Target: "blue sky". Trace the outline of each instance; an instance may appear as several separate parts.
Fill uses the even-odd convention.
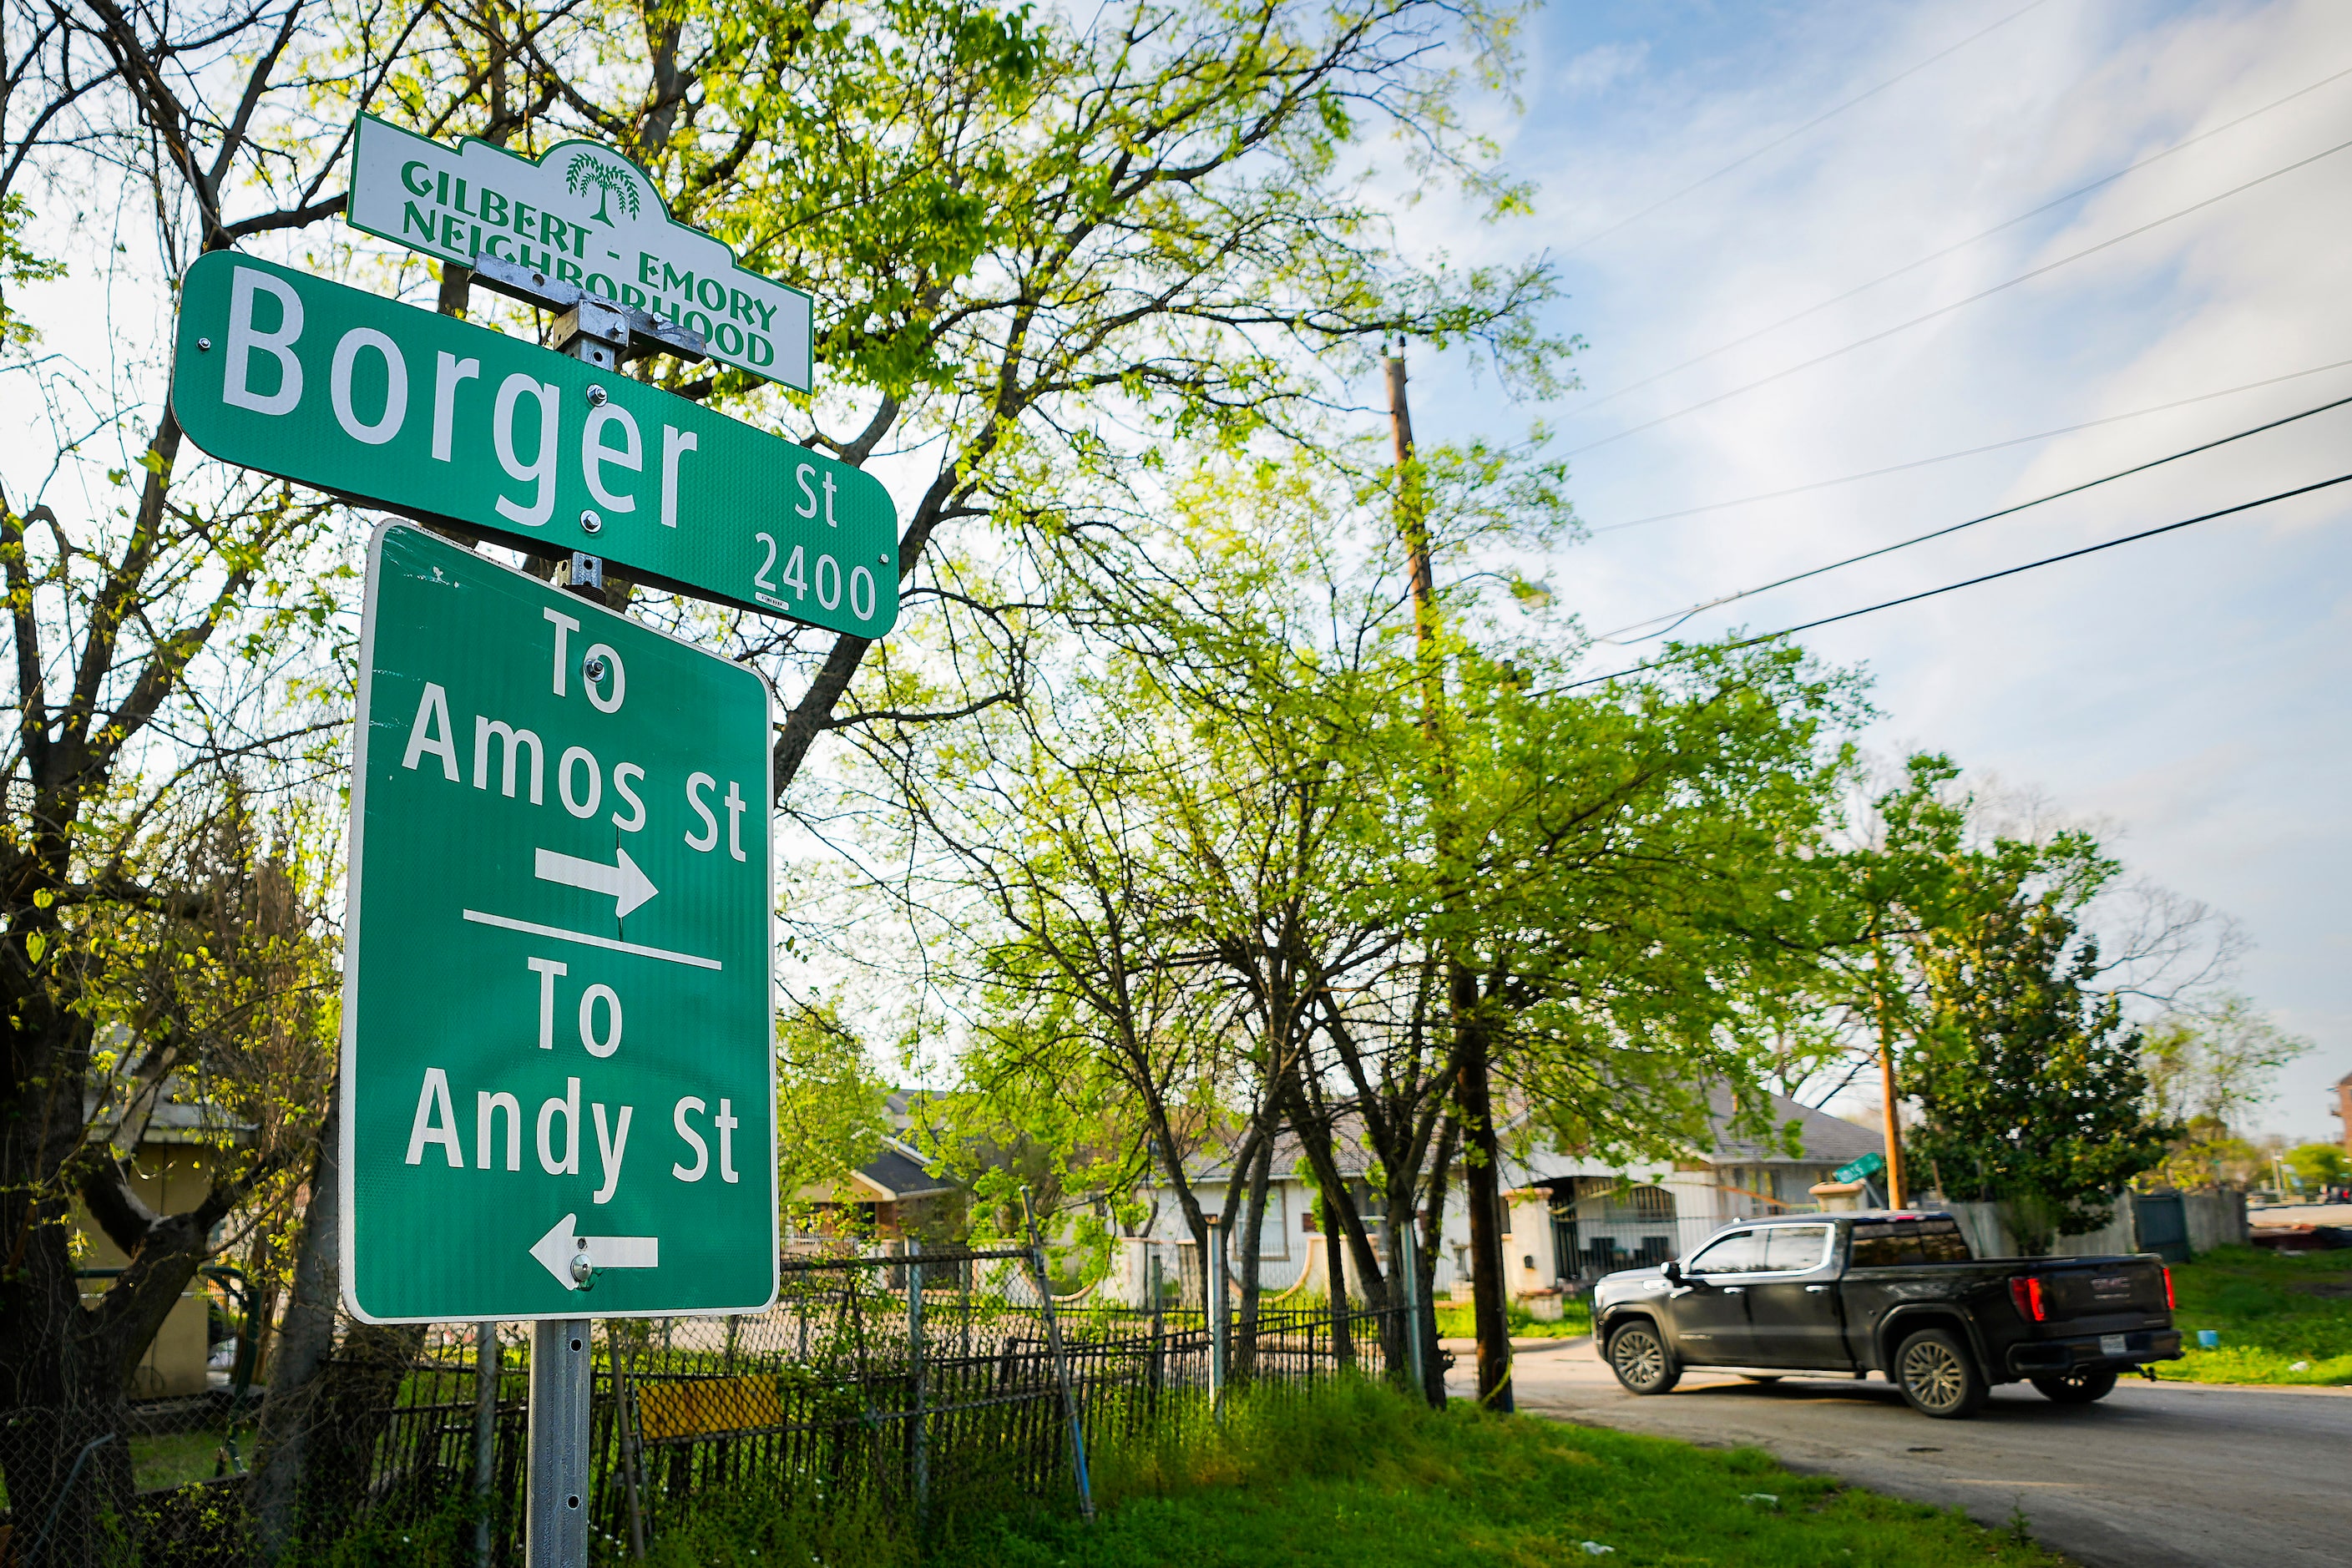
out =
[[[1537,185],[1535,216],[1478,229],[1438,197],[1418,210],[1408,237],[1443,235],[1457,261],[1548,251],[1567,286],[1555,325],[1586,338],[1580,392],[1538,408],[1503,405],[1451,355],[1416,361],[1416,423],[1427,439],[1547,420],[1573,458],[1577,506],[1593,534],[1549,564],[1554,586],[1596,632],[1888,542],[2352,394],[2352,301],[2343,285],[2352,226],[2352,7],[2337,3],[2140,4],[2128,0],[1825,0],[1818,5],[1559,4],[1529,22],[1521,118],[1494,117],[1511,170]],[[1870,740],[1884,750],[1931,745],[2067,815],[2103,823],[2135,871],[2239,918],[2252,942],[2238,984],[2316,1049],[2284,1075],[2263,1126],[2298,1138],[2336,1138],[2326,1087],[2352,1068],[2352,833],[2346,825],[2344,693],[2352,672],[2346,487],[1807,634],[1821,655],[1870,668],[1885,718]],[[2352,471],[2351,407],[1939,541],[1698,616],[1685,635],[1775,629]],[[1830,308],[1643,386],[1635,384],[2207,132],[2198,144]],[[2096,427],[1790,497],[1648,523],[1638,521],[2096,421]],[[1906,321],[2047,265],[2047,273],[1912,327]],[[1768,151],[1643,216],[1633,216],[1761,148]],[[1792,136],[1806,121],[1899,76],[1893,85]]]

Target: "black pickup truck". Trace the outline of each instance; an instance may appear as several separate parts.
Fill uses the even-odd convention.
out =
[[[1622,1384],[1636,1394],[1666,1394],[1687,1366],[1727,1367],[1764,1381],[1781,1375],[1883,1373],[1920,1413],[1947,1419],[1974,1415],[1995,1384],[2026,1380],[2057,1404],[2085,1404],[2107,1394],[2122,1372],[2181,1356],[2169,1271],[2156,1256],[1975,1259],[1956,1219],[1932,1211],[1783,1215],[1739,1222],[1713,1236],[1689,1260],[1609,1274],[1594,1288],[1594,1342]]]

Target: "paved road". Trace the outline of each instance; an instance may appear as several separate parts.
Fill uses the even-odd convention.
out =
[[[1940,1506],[1960,1505],[1984,1524],[2001,1526],[2021,1507],[2038,1540],[2095,1568],[2336,1568],[2352,1563],[2352,1392],[2245,1389],[2127,1381],[2093,1407],[2059,1408],[2022,1384],[2000,1387],[1973,1421],[1935,1421],[1914,1414],[1884,1381],[1811,1380],[1758,1385],[1717,1374],[1687,1373],[1673,1394],[1638,1399],[1623,1392],[1582,1341],[1523,1342],[1514,1364],[1521,1410],[1712,1445],[1762,1446],[1792,1467]],[[1472,1392],[1466,1341],[1457,1354],[1455,1391]]]

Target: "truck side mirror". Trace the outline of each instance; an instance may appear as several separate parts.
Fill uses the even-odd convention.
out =
[[[1678,1286],[1684,1284],[1684,1277],[1682,1268],[1678,1259],[1668,1259],[1663,1266],[1663,1276],[1672,1284]]]

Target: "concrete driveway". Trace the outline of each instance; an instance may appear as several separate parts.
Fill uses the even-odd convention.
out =
[[[1715,1446],[1760,1446],[1797,1470],[1834,1475],[1860,1486],[1940,1506],[1959,1506],[1982,1523],[1999,1527],[2021,1507],[2038,1541],[2097,1568],[2340,1568],[2352,1561],[2352,1391],[2261,1389],[2126,1381],[2098,1405],[2062,1409],[2022,1384],[2003,1385],[1973,1421],[1936,1421],[1914,1414],[1883,1381],[1805,1380],[1758,1385],[1720,1374],[1688,1373],[1672,1394],[1639,1399],[1622,1391],[1584,1341],[1524,1342],[1515,1356],[1515,1382],[1521,1411]],[[1447,1342],[1458,1358],[1450,1385],[1458,1395],[1475,1392],[1467,1342]]]

